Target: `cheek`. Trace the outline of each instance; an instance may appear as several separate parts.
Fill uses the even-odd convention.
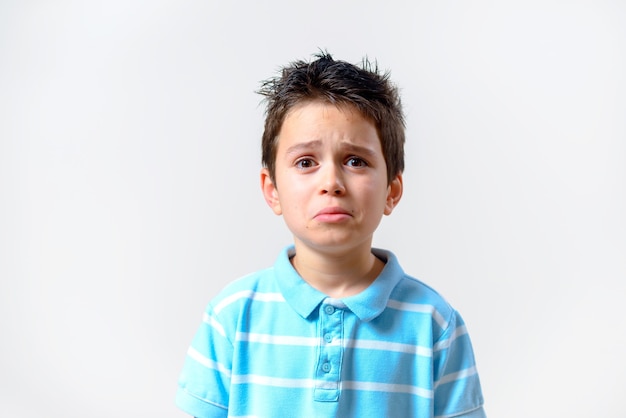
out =
[[[297,207],[302,205],[311,194],[310,188],[305,184],[290,184],[283,188],[283,196],[285,201],[289,206],[293,207]]]
[[[382,182],[372,181],[366,181],[362,183],[361,188],[362,194],[369,197],[369,198],[377,201],[380,200],[386,200],[388,193],[389,188],[387,187],[386,182],[384,185]]]
[[[286,197],[281,200],[281,204],[284,212],[287,212],[287,214],[298,214],[302,210],[303,204],[302,196],[298,192],[297,190],[293,190],[285,189],[283,193]]]

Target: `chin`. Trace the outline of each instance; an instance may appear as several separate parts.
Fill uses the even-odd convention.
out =
[[[361,241],[354,241],[352,236],[351,239],[335,239],[312,241],[300,241],[305,245],[310,248],[321,252],[338,253],[347,251],[351,251],[360,247],[366,244],[371,244],[371,242]]]

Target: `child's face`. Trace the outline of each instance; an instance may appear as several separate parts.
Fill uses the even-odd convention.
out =
[[[265,198],[275,213],[283,216],[288,227],[294,235],[296,247],[304,245],[319,251],[353,251],[360,248],[370,251],[372,236],[380,221],[383,214],[390,214],[402,195],[402,179],[400,174],[388,182],[386,165],[377,131],[373,123],[365,118],[357,111],[348,107],[338,107],[320,102],[308,102],[292,109],[285,119],[279,135],[276,156],[275,185],[266,169],[262,169],[261,178]]]

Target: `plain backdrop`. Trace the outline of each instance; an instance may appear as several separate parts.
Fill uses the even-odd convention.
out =
[[[227,282],[271,264],[291,238],[281,219],[266,206],[259,189],[260,145],[264,109],[255,90],[282,65],[326,48],[335,58],[357,63],[367,54],[400,85],[407,117],[405,196],[396,211],[381,223],[374,245],[394,250],[406,271],[438,289],[465,317],[473,341],[490,418],[587,417],[626,418],[626,102],[626,3],[622,1],[217,1],[151,0],[68,1],[2,0],[0,4],[0,417],[184,417],[174,404],[178,375],[206,304]]]

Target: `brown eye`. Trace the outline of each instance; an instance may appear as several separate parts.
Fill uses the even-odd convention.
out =
[[[367,166],[367,163],[362,159],[358,157],[351,157],[346,161],[346,165],[350,166],[351,167],[363,167]]]
[[[312,159],[306,158],[305,158],[298,160],[295,164],[297,168],[305,169],[306,168],[310,168],[314,166],[315,165]]]

